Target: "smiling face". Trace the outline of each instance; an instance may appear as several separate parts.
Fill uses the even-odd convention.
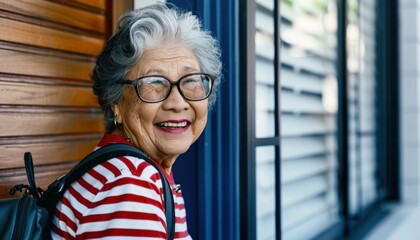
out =
[[[178,155],[187,151],[192,143],[196,141],[203,131],[207,121],[208,101],[207,99],[200,101],[188,101],[183,98],[176,87],[173,88],[168,98],[161,102],[155,103],[146,103],[139,99],[133,86],[127,85],[124,90],[122,98],[120,102],[112,107],[118,123],[122,124],[123,128],[119,134],[129,137],[136,147],[142,150],[152,158],[156,160],[165,168],[170,168]],[[170,45],[160,45],[145,52],[137,63],[132,67],[131,71],[127,74],[126,79],[131,80],[150,75],[161,75],[174,82],[187,74],[200,72],[199,64],[195,56],[191,50],[180,45],[174,44]]]

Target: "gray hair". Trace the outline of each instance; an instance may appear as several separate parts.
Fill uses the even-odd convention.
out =
[[[159,44],[172,42],[179,43],[192,50],[198,60],[202,72],[209,74],[214,77],[214,85],[213,90],[209,98],[209,109],[213,106],[216,101],[217,90],[220,83],[222,65],[220,59],[220,49],[217,41],[209,32],[202,29],[200,21],[190,12],[181,12],[175,8],[170,8],[161,2],[144,8],[125,13],[119,20],[118,30],[106,43],[98,57],[92,73],[93,85],[93,92],[98,98],[99,103],[105,116],[105,127],[108,132],[115,130],[114,121],[114,114],[112,110],[112,106],[120,101],[123,92],[124,84],[116,84],[116,82],[124,79],[133,66],[140,58],[145,51],[159,45]]]

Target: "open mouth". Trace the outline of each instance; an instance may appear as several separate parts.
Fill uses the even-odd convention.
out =
[[[155,124],[158,126],[162,128],[168,128],[172,129],[183,128],[189,125],[190,123],[186,121],[181,121],[183,122],[162,122]]]

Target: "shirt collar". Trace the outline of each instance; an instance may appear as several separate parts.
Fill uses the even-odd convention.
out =
[[[100,141],[97,145],[98,147],[102,147],[111,144],[119,143],[126,144],[133,146],[134,146],[133,143],[126,138],[122,137],[122,136],[110,133],[105,133]]]
[[[100,141],[97,145],[97,147],[103,147],[107,145],[112,144],[118,143],[127,144],[135,147],[131,141],[130,141],[126,138],[116,134],[109,133],[105,133]],[[170,174],[167,174],[167,173],[155,160],[151,158],[156,164],[168,180],[171,186],[174,182],[172,170]]]

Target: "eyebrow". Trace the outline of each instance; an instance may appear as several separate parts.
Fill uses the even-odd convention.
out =
[[[148,69],[150,70],[146,71],[144,75],[157,74],[163,74],[166,72],[162,69],[158,68],[154,68],[152,69]],[[195,71],[199,71],[200,70],[193,67],[186,66],[182,68],[182,71],[191,71],[191,70]]]

